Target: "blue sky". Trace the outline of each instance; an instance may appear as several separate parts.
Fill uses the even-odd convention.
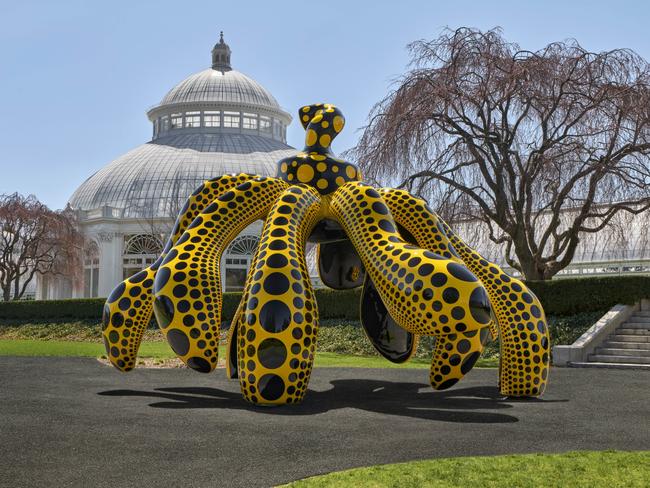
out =
[[[527,49],[537,49],[552,41],[574,37],[586,48],[597,51],[621,47],[631,48],[650,60],[650,39],[647,34],[650,8],[646,2],[604,1],[421,1],[336,1],[318,2],[198,1],[34,1],[0,0],[0,192],[32,193],[53,208],[61,208],[78,185],[106,163],[151,138],[151,128],[144,111],[158,102],[171,87],[187,76],[210,65],[210,51],[221,29],[233,51],[233,66],[266,86],[290,114],[303,104],[324,101],[341,106],[349,124],[333,146],[337,153],[354,145],[371,106],[386,94],[392,81],[403,72],[409,60],[404,46],[415,39],[436,37],[443,27],[473,26],[483,29],[501,26],[506,37]],[[294,120],[288,135],[290,145],[302,146],[303,131]]]

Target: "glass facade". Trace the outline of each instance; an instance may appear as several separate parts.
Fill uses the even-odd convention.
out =
[[[173,129],[182,128],[183,126],[183,114],[181,113],[173,113],[175,114],[171,114],[171,128]]]
[[[169,135],[170,130],[200,128],[218,128],[239,129],[243,132],[248,130],[252,133],[271,135],[275,139],[284,141],[286,137],[286,124],[280,120],[255,113],[245,112],[207,110],[205,111],[196,111],[178,112],[168,115],[163,115],[153,121],[154,132],[154,139]]]
[[[213,127],[221,127],[221,111],[205,111],[203,113],[204,127],[212,128]]]
[[[198,111],[185,112],[185,119],[184,117],[185,122],[184,127],[190,128],[197,127],[201,127],[201,113],[202,112]]]

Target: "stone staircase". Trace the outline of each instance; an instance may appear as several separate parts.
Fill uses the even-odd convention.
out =
[[[575,364],[575,366],[630,367],[645,369],[650,369],[650,311],[639,311],[634,312],[631,316],[610,334],[608,338],[595,349],[593,354],[589,354],[586,363]]]

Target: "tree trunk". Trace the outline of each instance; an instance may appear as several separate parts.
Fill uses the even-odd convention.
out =
[[[14,281],[14,287],[13,300],[18,300],[22,297],[23,293],[21,293],[20,284],[20,280],[18,276]]]
[[[539,260],[535,258],[526,244],[521,242],[519,243],[515,242],[515,252],[521,267],[522,273],[526,281],[542,281],[553,278],[549,274],[549,268],[543,263],[539,262]]]

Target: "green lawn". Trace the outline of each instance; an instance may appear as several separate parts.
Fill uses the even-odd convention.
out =
[[[102,343],[82,341],[35,340],[15,339],[4,339],[0,341],[0,355],[27,356],[61,356],[84,357],[97,357],[105,355],[105,349]],[[175,357],[167,343],[163,342],[143,342],[139,352],[139,356],[160,359]]]
[[[441,488],[464,487],[547,487],[624,488],[648,487],[650,478],[650,451],[634,452],[612,451],[584,451],[550,455],[539,454],[439,459],[370,467],[338,472],[298,481],[285,486],[300,488],[314,488],[348,486],[374,488],[394,487],[399,488],[412,486]]]
[[[315,363],[315,367],[351,367],[374,368],[399,368],[422,369],[429,369],[430,365],[430,361],[416,358],[412,359],[406,363],[400,364],[392,363],[381,357],[356,356],[327,352],[317,352]],[[498,359],[493,358],[489,359],[480,359],[477,363],[475,367],[498,367]]]
[[[0,339],[0,355],[27,356],[61,356],[84,357],[98,357],[106,354],[102,343],[83,341],[42,340],[24,339]],[[316,356],[315,367],[351,367],[374,368],[429,368],[429,362],[421,359],[413,359],[407,363],[400,365],[394,364],[378,356],[373,357],[348,355],[328,352],[318,352]],[[175,356],[166,342],[150,341],[142,343],[138,356],[144,358],[167,359]],[[478,361],[477,367],[496,367],[499,361],[495,359],[483,359]],[[222,346],[220,353],[223,358],[224,351]]]

